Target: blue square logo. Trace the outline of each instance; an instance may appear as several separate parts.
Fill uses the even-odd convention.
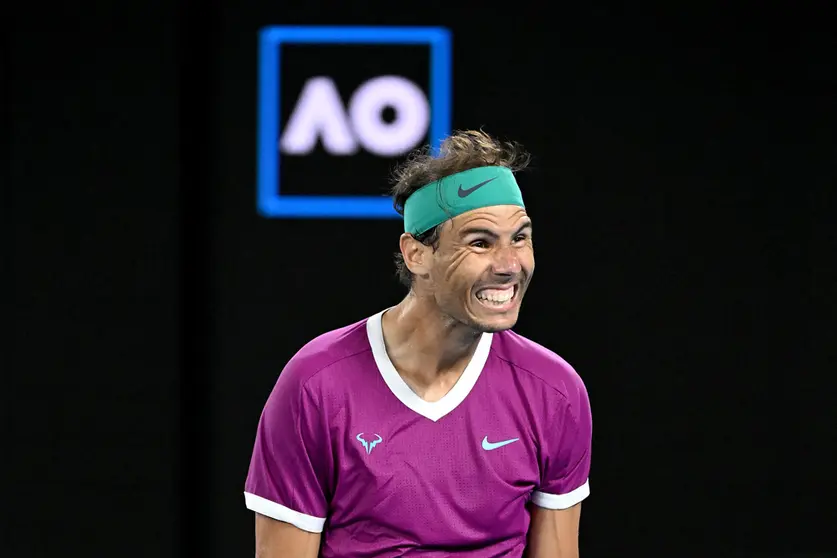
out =
[[[316,141],[310,130],[322,116],[321,101],[329,98],[329,82],[320,77],[310,81],[311,92],[308,113],[289,123],[284,137],[280,128],[281,113],[282,47],[288,45],[392,45],[429,47],[429,70],[427,99],[422,91],[411,93],[410,87],[416,89],[414,84],[394,76],[382,76],[377,79],[378,86],[386,82],[387,91],[400,90],[406,98],[413,96],[417,112],[426,116],[420,144],[429,142],[435,149],[449,135],[451,126],[451,61],[450,32],[444,28],[430,27],[318,27],[281,26],[263,28],[260,34],[258,124],[257,203],[259,214],[269,218],[345,218],[378,219],[400,218],[393,208],[391,198],[387,196],[359,195],[315,195],[282,193],[280,185],[280,168],[282,164],[280,142],[297,152]],[[368,86],[361,99],[349,112],[357,122],[356,132],[361,134],[366,130],[365,148],[381,157],[392,156],[387,151],[395,142],[384,134],[378,133],[379,140],[375,140],[376,120],[362,115],[362,110],[379,110],[384,101]],[[357,149],[351,133],[338,134],[329,142],[333,152],[347,156]]]

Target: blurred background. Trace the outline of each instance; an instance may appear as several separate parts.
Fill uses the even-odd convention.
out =
[[[572,363],[587,384],[594,412],[592,495],[582,506],[582,557],[651,556],[821,557],[837,555],[835,396],[837,281],[834,7],[829,3],[580,10],[533,4],[393,3],[150,2],[20,5],[6,22],[10,49],[3,72],[10,148],[2,207],[9,245],[3,275],[11,281],[3,314],[11,330],[3,357],[4,465],[3,556],[252,557],[253,521],[242,494],[259,413],[284,363],[310,338],[392,306],[404,295],[391,265],[402,223],[379,215],[305,218],[272,214],[276,196],[381,196],[388,187],[387,174],[405,153],[375,154],[375,133],[400,126],[426,144],[437,130],[478,128],[524,145],[534,156],[532,168],[518,177],[536,228],[537,270],[516,331],[551,348]],[[260,29],[300,25],[434,26],[449,32],[450,70],[430,70],[438,61],[427,44],[273,44],[276,62],[260,72]],[[353,106],[356,91],[385,74],[401,76],[422,92],[411,122],[393,106],[371,114]],[[321,140],[286,152],[271,148],[270,129],[286,130],[315,76],[331,108],[298,114],[301,133]],[[343,154],[315,133],[320,121],[347,130]],[[265,79],[276,81],[275,97],[263,97]],[[278,162],[276,176],[259,173],[271,159]],[[264,106],[274,106],[273,124],[265,121]],[[363,129],[364,113],[380,126]]]

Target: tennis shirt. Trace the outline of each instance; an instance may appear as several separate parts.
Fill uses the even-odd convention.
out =
[[[429,403],[415,394],[395,369],[385,350],[381,312],[358,323],[321,335],[303,347],[282,370],[261,414],[245,488],[245,505],[252,511],[322,535],[322,557],[439,556],[460,555],[476,557],[522,556],[530,520],[527,503],[551,509],[566,509],[588,497],[592,423],[588,396],[581,378],[567,362],[549,350],[513,332],[483,333],[473,356],[455,386],[441,400]]]

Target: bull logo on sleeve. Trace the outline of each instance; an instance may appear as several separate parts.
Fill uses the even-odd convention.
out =
[[[356,439],[361,442],[361,443],[366,450],[367,454],[370,454],[372,450],[378,444],[383,441],[382,440],[381,436],[376,434],[375,435],[378,439],[370,442],[363,438],[364,433],[362,432],[357,435]]]

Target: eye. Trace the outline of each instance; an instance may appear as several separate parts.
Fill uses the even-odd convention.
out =
[[[471,242],[470,245],[473,247],[481,249],[485,249],[489,247],[489,246],[488,242],[482,239],[478,239]]]
[[[514,242],[516,243],[525,242],[529,238],[527,234],[519,234],[514,238]]]

